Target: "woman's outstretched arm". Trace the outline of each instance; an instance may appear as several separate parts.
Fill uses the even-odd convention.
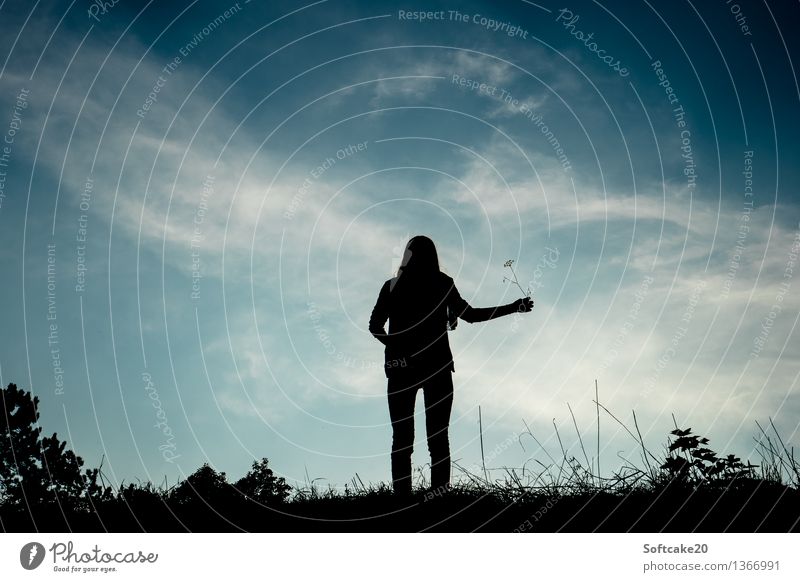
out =
[[[533,300],[528,297],[518,299],[511,303],[504,305],[493,307],[476,308],[469,305],[468,302],[461,297],[454,284],[451,290],[450,305],[453,312],[456,316],[470,323],[486,321],[519,312],[530,312],[533,307]]]

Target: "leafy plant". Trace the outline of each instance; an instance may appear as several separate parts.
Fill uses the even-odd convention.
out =
[[[712,484],[720,485],[729,483],[736,479],[743,478],[755,478],[754,470],[759,466],[741,462],[740,458],[732,454],[722,457],[706,446],[710,439],[693,434],[690,429],[676,429],[669,433],[674,437],[668,448],[669,453],[660,468],[666,472],[670,479],[695,485]]]

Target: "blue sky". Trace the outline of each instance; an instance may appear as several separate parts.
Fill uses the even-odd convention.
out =
[[[522,286],[534,285],[535,311],[522,319],[460,325],[450,338],[456,360],[456,395],[451,427],[452,458],[465,468],[479,464],[478,406],[491,467],[517,467],[559,456],[554,422],[571,454],[580,455],[567,402],[585,439],[595,438],[594,379],[603,404],[627,423],[633,410],[651,450],[659,452],[674,421],[711,438],[712,449],[758,460],[752,452],[757,422],[773,420],[787,442],[798,445],[798,226],[798,43],[787,23],[797,21],[797,8],[788,3],[526,2],[252,2],[120,2],[103,12],[90,2],[4,2],[0,8],[0,131],[4,136],[0,199],[0,248],[4,269],[0,376],[39,395],[43,429],[67,439],[74,450],[117,482],[138,478],[172,482],[206,462],[236,478],[263,455],[288,481],[344,484],[357,474],[366,482],[388,480],[390,435],[380,344],[367,333],[367,320],[382,282],[396,269],[408,236],[426,233],[437,242],[443,267],[475,307],[511,302],[521,294],[503,281],[505,260],[513,258]],[[622,456],[639,463],[636,445],[611,418],[600,416],[602,466],[616,469]],[[417,417],[416,467],[428,463],[422,416]],[[525,435],[526,423],[544,448]]]

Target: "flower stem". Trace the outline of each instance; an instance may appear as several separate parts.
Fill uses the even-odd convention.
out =
[[[511,271],[513,275],[513,279],[512,281],[520,290],[527,298],[529,295],[529,293],[522,289],[521,285],[519,283],[515,272],[512,265],[507,266]]]

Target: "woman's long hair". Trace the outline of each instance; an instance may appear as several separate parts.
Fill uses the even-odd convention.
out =
[[[423,235],[419,235],[411,238],[407,244],[402,262],[398,269],[397,276],[399,279],[403,274],[408,278],[414,278],[429,277],[440,272],[437,250],[434,243],[429,237]]]

